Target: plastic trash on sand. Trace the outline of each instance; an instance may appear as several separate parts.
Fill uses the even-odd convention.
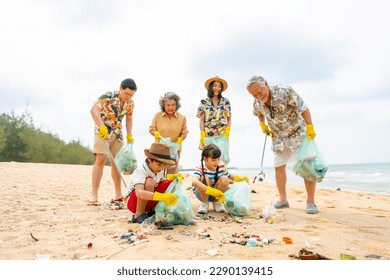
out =
[[[50,256],[49,255],[41,254],[36,254],[35,256],[35,260],[50,260]]]
[[[268,221],[271,217],[276,215],[277,213],[277,211],[273,204],[272,204],[265,206],[262,210],[264,220],[267,222],[268,222]]]

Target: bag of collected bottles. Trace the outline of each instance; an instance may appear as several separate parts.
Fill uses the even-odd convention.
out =
[[[178,151],[180,147],[180,144],[175,143],[177,142],[173,142],[169,139],[171,138],[165,138],[161,137],[160,140],[160,142],[169,146],[170,150],[170,156],[176,160],[180,159],[179,158],[178,155]]]
[[[229,151],[229,146],[228,139],[225,135],[221,134],[223,135],[219,135],[211,137],[204,138],[204,144],[206,145],[210,144],[214,144],[220,148],[221,152],[221,156],[220,160],[227,165],[228,164],[230,160]]]
[[[167,206],[163,201],[159,201],[155,207],[156,223],[163,226],[183,224],[184,225],[188,225],[192,222],[194,218],[194,214],[191,206],[190,199],[185,187],[180,178],[175,178],[169,186],[165,192],[166,193],[175,193],[178,197],[177,203],[175,205]]]
[[[317,182],[322,182],[328,169],[328,167],[315,141],[313,140],[309,141],[306,137],[299,148],[295,153],[292,158],[291,162],[289,164],[289,169],[297,175],[301,177],[310,181]]]
[[[246,181],[241,181],[235,183],[224,193],[226,198],[224,205],[227,212],[235,216],[243,216],[247,215],[250,209],[251,205],[251,191],[250,187]]]
[[[133,147],[133,143],[126,143],[128,144],[124,144],[115,157],[115,161],[117,165],[121,172],[122,172],[126,175],[132,174],[137,167],[137,161]]]

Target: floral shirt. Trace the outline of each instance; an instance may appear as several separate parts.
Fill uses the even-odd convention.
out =
[[[122,130],[122,124],[121,124],[123,117],[127,114],[133,115],[134,101],[131,99],[125,103],[122,109],[120,107],[119,92],[115,91],[113,92],[108,92],[102,95],[95,103],[101,110],[101,117],[105,125],[107,126],[109,134],[115,133],[120,141],[124,140],[123,139]],[[95,133],[97,134],[99,127],[95,124]]]
[[[213,102],[210,98],[202,99],[198,108],[197,113],[197,117],[204,117],[206,136],[210,137],[222,134],[224,131],[228,123],[228,118],[231,117],[231,108],[229,100],[223,97],[219,101],[215,106]]]
[[[272,150],[276,153],[281,153],[286,145],[288,147],[293,151],[297,150],[299,146],[305,137],[305,123],[301,114],[309,108],[307,106],[302,99],[291,87],[277,85],[270,87],[271,106],[268,108],[262,103],[255,99],[253,105],[253,114],[256,116],[264,115],[266,117],[268,126],[272,132]]]

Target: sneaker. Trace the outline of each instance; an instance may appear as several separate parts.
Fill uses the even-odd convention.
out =
[[[202,214],[206,214],[208,211],[209,206],[209,202],[204,203],[202,202],[198,210],[198,213]]]
[[[223,205],[217,202],[214,202],[213,205],[213,207],[215,211],[216,212],[218,213],[225,212],[225,209]]]
[[[306,209],[307,214],[316,214],[318,213],[318,209],[315,204],[309,203],[308,202]]]

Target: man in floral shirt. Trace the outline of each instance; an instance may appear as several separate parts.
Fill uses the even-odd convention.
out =
[[[103,173],[103,169],[108,156],[108,152],[103,141],[106,141],[114,157],[123,145],[122,122],[124,117],[126,120],[126,139],[129,144],[134,141],[131,133],[133,121],[132,120],[134,104],[132,98],[137,89],[135,82],[130,78],[122,81],[119,91],[107,92],[100,97],[93,105],[90,112],[95,123],[95,135],[93,151],[96,157],[95,163],[93,168],[92,177],[92,194],[89,205],[98,206],[98,191]],[[123,201],[123,197],[121,189],[121,184],[120,175],[110,157],[111,167],[111,174],[114,182],[115,190],[115,197],[114,202],[119,202]]]
[[[280,198],[274,205],[277,209],[284,208],[288,208],[289,204],[287,200],[286,187],[287,176],[286,171],[286,166],[292,154],[298,149],[305,137],[312,141],[316,136],[312,122],[310,112],[307,106],[299,95],[290,86],[269,86],[266,80],[260,76],[254,76],[247,82],[247,90],[255,99],[253,105],[253,112],[255,116],[258,116],[263,133],[271,135],[272,139],[272,150],[274,153],[275,176]],[[307,193],[306,210],[307,214],[316,214],[318,211],[314,199],[316,184],[317,183],[304,179]],[[264,123],[266,118],[268,126]]]

